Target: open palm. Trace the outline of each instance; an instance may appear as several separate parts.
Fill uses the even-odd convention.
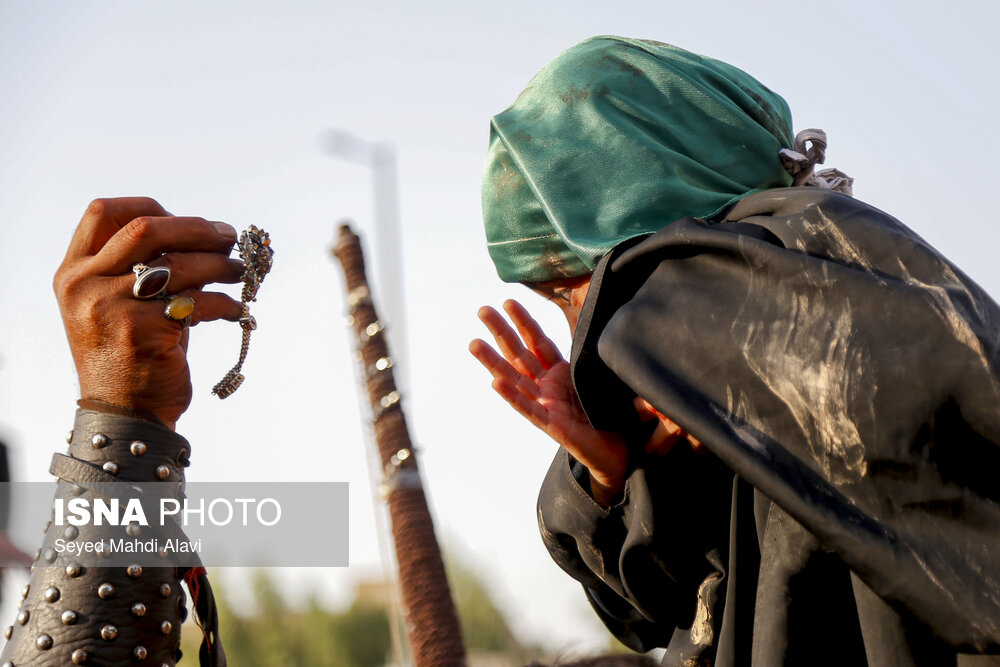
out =
[[[479,310],[479,316],[495,339],[500,354],[483,340],[473,340],[469,350],[493,376],[493,387],[514,409],[547,434],[590,470],[592,491],[596,500],[605,504],[619,494],[623,488],[628,452],[620,435],[595,429],[590,423],[580,403],[572,383],[569,364],[537,323],[517,301],[507,300],[503,306],[516,328],[516,332],[497,311],[487,305]]]

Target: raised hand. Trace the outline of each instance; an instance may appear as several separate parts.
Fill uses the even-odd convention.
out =
[[[158,299],[140,300],[131,296],[135,278],[131,267],[136,263],[171,268],[168,294],[191,296],[195,302],[191,323],[218,319],[237,320],[241,315],[241,304],[224,294],[202,291],[204,286],[213,282],[238,283],[243,263],[228,256],[237,236],[230,224],[209,222],[201,218],[171,216],[156,201],[146,198],[118,198],[92,201],[77,228],[65,258],[55,275],[54,286],[80,382],[81,397],[152,414],[171,428],[191,402],[191,382],[186,357],[188,330],[186,323],[163,316],[164,302]]]
[[[572,383],[569,364],[537,323],[517,301],[509,300],[503,304],[517,331],[512,328],[500,313],[488,306],[480,308],[478,315],[495,339],[500,354],[484,341],[477,339],[470,343],[470,351],[493,376],[492,387],[518,412],[551,437],[590,471],[592,495],[602,505],[609,505],[623,490],[627,464],[627,451],[623,438],[617,434],[596,430],[585,415]]]

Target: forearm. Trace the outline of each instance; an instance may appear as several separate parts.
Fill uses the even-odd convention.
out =
[[[4,665],[117,665],[139,660],[157,667],[174,664],[179,657],[180,626],[186,614],[185,597],[180,585],[181,571],[163,557],[164,566],[103,565],[95,554],[74,554],[68,549],[60,549],[57,540],[79,543],[103,539],[111,533],[114,537],[134,536],[137,527],[97,527],[93,525],[59,525],[50,520],[14,623],[6,632],[8,641],[1,658]],[[188,442],[164,426],[136,418],[79,409],[66,458],[55,457],[52,471],[60,477],[55,495],[65,503],[76,497],[91,503],[114,488],[135,487],[114,482],[167,482],[183,491],[184,472],[190,453]]]

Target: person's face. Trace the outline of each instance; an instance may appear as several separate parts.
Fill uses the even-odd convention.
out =
[[[574,333],[582,306],[586,298],[591,279],[590,275],[535,283],[527,285],[533,291],[556,304],[562,311],[567,320],[572,335]]]

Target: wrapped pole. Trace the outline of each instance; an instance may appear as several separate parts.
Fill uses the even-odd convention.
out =
[[[374,434],[383,470],[383,495],[388,505],[397,562],[406,630],[416,667],[457,667],[466,665],[460,626],[448,583],[439,546],[435,536],[431,514],[427,505],[416,460],[392,372],[393,363],[384,334],[385,327],[378,319],[366,278],[364,259],[359,239],[347,225],[342,225],[333,252],[345,272],[348,304],[353,329],[357,335],[364,378],[371,407]]]

